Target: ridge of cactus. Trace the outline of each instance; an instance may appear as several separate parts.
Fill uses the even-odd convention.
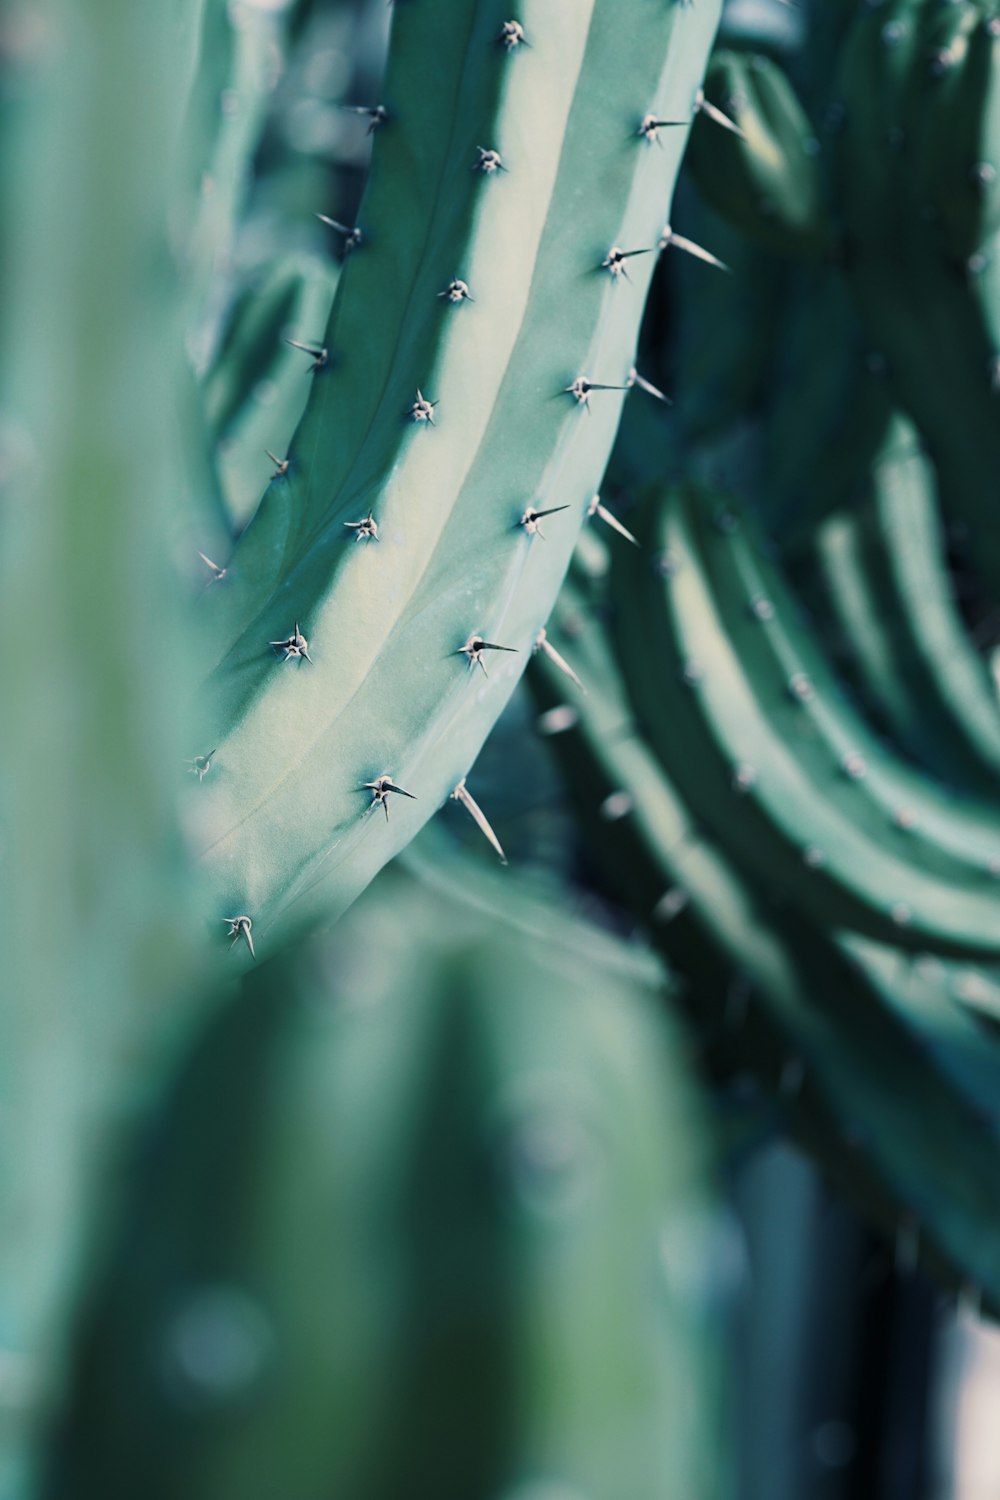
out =
[[[985,659],[978,653],[958,610],[945,558],[940,511],[930,465],[915,445],[912,426],[897,420],[886,448],[873,465],[866,506],[833,515],[817,529],[812,544],[815,583],[841,644],[840,665],[856,684],[868,711],[905,753],[950,785],[992,796],[1000,766],[1000,709]]]
[[[304,331],[309,402],[288,451],[289,473],[267,495],[202,601],[200,633],[206,643],[203,744],[217,746],[212,773],[190,789],[188,817],[200,855],[207,923],[233,910],[250,915],[261,943],[320,914],[335,917],[462,780],[514,686],[553,601],[608,455],[632,371],[640,316],[686,134],[684,125],[644,138],[644,119],[689,120],[719,8],[633,0],[625,27],[618,4],[595,0],[564,13],[526,3],[519,14],[530,45],[510,51],[496,42],[507,13],[493,0],[472,6],[434,5],[397,8],[383,97],[389,117],[375,137],[371,178],[359,217],[362,239],[344,267],[328,330]],[[385,776],[412,795],[379,800],[378,824],[365,791]],[[564,506],[541,537],[528,533],[524,517]],[[614,252],[650,251],[629,261],[627,277],[609,265]],[[370,515],[379,532],[355,546],[353,528]],[[454,300],[448,290],[457,279],[472,293]],[[477,637],[489,654],[462,655]],[[273,649],[300,638],[306,652]]]
[[[536,894],[508,875],[498,882],[506,914],[496,914],[497,886],[452,853],[448,889],[388,870],[330,936],[259,966],[194,1048],[130,1164],[128,1208],[83,1321],[69,1405],[54,1444],[45,1500],[210,1493],[221,1500],[346,1493],[373,1499],[406,1490],[453,1500],[501,1492],[533,1473],[605,1500],[660,1495],[665,1479],[715,1500],[728,1494],[727,1461],[718,1444],[720,1376],[711,1275],[725,1230],[715,1208],[697,1100],[686,1071],[686,1040],[660,1006],[660,966],[549,902],[540,932]],[[199,1334],[239,1354],[229,1361],[199,1360]],[[395,914],[373,963],[370,929]]]
[[[957,245],[945,207],[932,193],[939,158],[970,150],[965,111],[971,103],[993,115],[991,98],[984,100],[977,80],[962,71],[953,89],[947,81],[967,50],[966,28],[973,22],[993,56],[1000,47],[994,7],[970,3],[940,8],[899,3],[860,13],[846,41],[842,63],[843,128],[837,139],[837,195],[845,229],[845,267],[868,337],[885,359],[890,388],[921,431],[938,476],[944,506],[972,529],[981,566],[994,586],[1000,575],[992,476],[1000,467],[1000,297],[997,287],[997,235],[988,212],[973,234]],[[985,167],[994,172],[1000,155],[1000,134],[992,125],[990,139],[978,142]],[[956,51],[940,47],[942,23],[948,27]],[[967,160],[967,174],[974,174],[978,162]]]
[[[745,525],[725,502],[708,502],[691,488],[651,498],[633,519],[642,550],[614,553],[617,655],[630,695],[657,752],[672,767],[695,812],[713,834],[768,879],[780,883],[814,917],[891,944],[984,960],[995,956],[1000,939],[996,820],[989,807],[962,810],[872,739],[863,721],[826,681],[822,661],[804,630],[789,635],[780,580],[743,542]],[[712,572],[729,569],[722,587]]]
[[[702,1067],[721,1084],[750,1076],[773,1102],[778,1119],[836,1185],[887,1231],[918,1221],[919,1257],[950,1284],[981,1286],[991,1306],[1000,1298],[1000,1240],[990,1227],[989,1185],[1000,1140],[995,1081],[1000,1061],[975,1020],[960,1016],[955,997],[975,987],[984,1009],[996,1003],[989,973],[921,955],[902,972],[899,950],[850,940],[770,897],[752,868],[732,854],[694,814],[665,760],[649,745],[620,683],[599,588],[591,604],[580,572],[568,582],[551,629],[553,641],[586,685],[581,692],[548,659],[537,655],[528,674],[546,732],[565,774],[584,837],[614,898],[627,907],[690,989],[680,1002],[700,1039]],[[978,1160],[973,1165],[965,1146],[973,1137]]]

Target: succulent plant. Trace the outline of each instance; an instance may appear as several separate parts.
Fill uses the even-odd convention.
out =
[[[718,1280],[703,1117],[687,1099],[693,1053],[656,1006],[680,1010],[719,1112],[744,1093],[925,1265],[1000,1310],[996,1021],[1000,1018],[1000,731],[988,591],[998,580],[999,17],[994,0],[844,0],[770,30],[767,59],[732,25],[706,73],[722,0],[407,0],[348,13],[346,0],[161,8],[101,0],[84,21],[66,0],[36,0],[0,26],[5,303],[0,331],[0,617],[12,645],[0,750],[1,937],[10,992],[0,1064],[11,1141],[1,1159],[0,1359],[24,1397],[0,1444],[0,1499],[273,1494],[534,1494],[558,1484],[597,1496],[724,1495],[709,1278]],[[563,884],[481,867],[511,853],[476,759],[526,671],[565,783]],[[352,31],[390,37],[385,79],[339,99],[326,162],[282,136],[280,76],[313,77]],[[423,825],[452,802],[484,838],[471,862]],[[601,902],[570,915],[564,889],[579,836]],[[514,725],[498,755],[508,811],[531,761]],[[601,922],[646,933],[659,955],[592,929]],[[360,152],[372,165],[360,205],[351,194]],[[956,575],[955,522],[964,528],[967,576]],[[672,201],[689,132],[692,172]],[[345,166],[344,120],[362,143]]]
[[[766,880],[729,833],[756,784],[749,765],[737,764],[714,825],[690,793],[699,758],[689,758],[680,734],[664,743],[642,678],[622,661],[636,646],[626,624],[616,650],[608,632],[608,558],[592,547],[566,589],[549,634],[584,686],[579,689],[550,658],[536,657],[529,675],[540,712],[539,727],[558,753],[591,858],[608,895],[629,908],[687,986],[680,1003],[701,1037],[701,1067],[722,1091],[754,1081],[785,1129],[814,1155],[833,1183],[956,1288],[971,1285],[992,1309],[1000,1297],[1000,1244],[989,1203],[998,1147],[995,1082],[1000,1056],[965,998],[976,994],[984,1011],[996,1006],[999,981],[988,970],[925,956],[908,963],[895,948],[850,938],[831,920],[820,921],[802,896],[810,865],[789,880],[771,863]],[[670,665],[649,655],[647,675],[658,679],[660,698],[673,693]],[[680,496],[647,505],[636,534],[648,537],[641,521],[682,506]],[[615,552],[615,566],[641,556],[624,546]],[[624,691],[618,665],[637,693]],[[677,551],[677,568],[693,565]]]
[[[459,1499],[529,1482],[581,1487],[597,1497],[661,1495],[666,1484],[718,1498],[728,1493],[727,1461],[718,1444],[721,1391],[712,1267],[724,1262],[726,1229],[710,1198],[706,1142],[687,1071],[685,1042],[662,1010],[660,966],[566,912],[554,891],[429,853],[406,875],[388,870],[329,938],[309,944],[305,956],[258,966],[204,1036],[133,1154],[131,1207],[87,1310],[73,1396],[43,1493],[48,1497],[203,1496],[340,1495],[386,1497],[404,1487]]]
[[[202,602],[200,628],[209,668],[197,752],[214,748],[212,772],[190,788],[191,820],[199,825],[206,914],[246,913],[266,946],[310,920],[339,913],[466,777],[476,753],[516,683],[553,601],[609,452],[622,400],[632,383],[638,322],[719,8],[634,0],[628,26],[601,0],[564,15],[526,5],[515,34],[502,5],[399,7],[358,242],[345,266],[328,329],[301,329],[310,397],[279,474]]]
[[[73,1301],[122,1202],[117,1156],[188,1039],[222,1003],[239,970],[309,923],[332,919],[453,791],[477,808],[464,776],[531,653],[601,474],[631,374],[640,316],[720,5],[630,0],[630,26],[607,0],[561,14],[528,2],[516,22],[494,1],[398,6],[383,101],[373,100],[374,166],[328,328],[325,300],[334,276],[282,248],[250,302],[233,257],[278,46],[299,12],[239,11],[237,32],[218,0],[186,7],[183,39],[172,15],[107,0],[84,22],[64,0],[46,0],[41,25],[3,29],[5,238],[3,611],[10,635],[30,634],[28,649],[11,652],[11,712],[1,729],[5,963],[16,1001],[6,1019],[4,1055],[12,1149],[4,1149],[3,1354],[25,1389],[25,1414],[0,1455],[4,1494],[34,1490],[49,1407],[60,1392]],[[273,432],[256,453],[264,495],[251,520],[242,473],[211,465],[218,442],[260,442],[262,377],[281,392]]]

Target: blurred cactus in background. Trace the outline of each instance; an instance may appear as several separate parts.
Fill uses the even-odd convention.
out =
[[[0,604],[9,664],[0,735],[3,1003],[0,1336],[0,1500],[386,1500],[403,1492],[460,1500],[720,1500],[746,1494],[728,1328],[742,1250],[726,1190],[763,1141],[788,1138],[910,1266],[980,1309],[1000,1310],[1000,751],[997,479],[1000,387],[1000,6],[992,0],[836,0],[516,0],[131,0],[10,0],[0,19]]]

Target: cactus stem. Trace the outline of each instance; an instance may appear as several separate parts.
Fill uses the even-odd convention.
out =
[[[648,248],[626,251],[617,246],[612,246],[605,258],[601,263],[601,269],[607,269],[615,281],[619,281],[623,278],[629,280],[626,264],[627,259],[636,256],[651,253]]]
[[[636,538],[601,502],[599,494],[595,494],[588,507],[588,518],[596,516],[634,545],[638,546],[639,544]]]
[[[378,524],[370,511],[365,518],[356,522],[348,522],[342,523],[345,527],[354,531],[356,541],[379,541]]]
[[[230,950],[242,939],[249,949],[251,957],[255,959],[255,952],[251,929],[252,929],[252,919],[246,915],[240,915],[233,918],[222,918],[229,926]]]
[[[544,534],[541,529],[540,522],[544,517],[564,511],[571,508],[566,504],[541,510],[526,509],[518,524],[530,535],[538,535],[544,540]]]
[[[312,663],[308,650],[308,642],[301,632],[297,621],[293,632],[287,639],[269,642],[273,649],[283,650],[285,654],[283,660],[286,662],[293,658],[304,658]]]
[[[533,643],[533,652],[536,653],[540,650],[549,658],[556,667],[574,683],[581,692],[586,692],[584,685],[573,669],[557,649],[549,641],[546,630],[543,626],[538,632]]]
[[[214,750],[207,755],[198,755],[185,762],[190,773],[196,775],[201,782],[211,768],[213,758],[217,750]]]
[[[381,805],[384,811],[386,820],[388,823],[388,799],[391,794],[401,795],[412,800],[416,800],[415,795],[396,785],[389,773],[382,773],[372,782],[363,784],[360,790],[370,790],[372,794],[372,800],[367,810],[366,815],[371,813],[377,806]]]
[[[507,171],[498,151],[491,148],[485,148],[477,147],[478,159],[474,169],[488,175],[492,175],[499,171]]]
[[[361,229],[356,226],[352,227],[344,225],[323,213],[316,213],[316,217],[323,223],[332,229],[344,239],[344,250],[346,254],[361,244],[363,237]]]
[[[379,104],[372,106],[342,104],[340,107],[346,111],[370,118],[367,134],[371,135],[382,124],[388,119],[388,112],[384,105]]]
[[[310,355],[313,361],[311,368],[312,372],[315,373],[326,367],[329,361],[328,351],[325,347],[306,344],[287,337],[284,342]]]
[[[468,657],[470,669],[477,664],[482,668],[483,672],[487,676],[483,653],[490,650],[495,650],[516,654],[516,648],[511,648],[486,641],[478,634],[474,632],[463,646],[453,654],[463,654]]]
[[[265,454],[275,466],[275,470],[272,477],[275,479],[287,476],[290,466],[290,458],[286,458],[280,461],[270,450],[265,449]]]
[[[694,242],[674,232],[670,225],[665,225],[660,241],[660,248],[665,249],[672,246],[723,271],[731,274],[731,268],[722,261]]]
[[[432,402],[426,399],[418,387],[415,401],[407,410],[405,415],[416,423],[428,423],[434,426],[433,410],[440,403],[436,401]]]
[[[437,295],[445,298],[452,303],[459,303],[465,300],[474,301],[466,282],[456,277],[452,279],[447,287]]]
[[[211,571],[213,575],[213,581],[221,581],[226,577],[227,569],[216,564],[205,554],[199,550],[198,555],[201,559]]]
[[[508,861],[497,835],[480,807],[466,786],[464,777],[451,792],[450,797],[460,803],[466,810],[498,855],[502,864],[507,865]]]
[[[528,45],[522,24],[515,20],[510,20],[503,23],[497,40],[505,48],[508,53],[514,51],[517,47]]]

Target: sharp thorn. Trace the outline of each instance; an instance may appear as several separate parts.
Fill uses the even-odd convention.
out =
[[[507,865],[507,858],[498,838],[485,815],[467,788],[464,777],[456,786],[450,794],[451,798],[461,803],[498,855],[502,864]]]
[[[672,246],[702,261],[723,271],[731,274],[731,268],[722,261],[694,242],[676,233],[667,225],[664,230],[660,243],[662,250]]]
[[[601,503],[599,495],[595,495],[592,500],[588,509],[588,516],[596,516],[634,545],[639,546],[638,542],[634,535]]]
[[[566,675],[582,692],[586,691],[583,684],[578,676],[566,660],[550,642],[543,626],[534,639],[534,651],[542,650],[556,667]]]

